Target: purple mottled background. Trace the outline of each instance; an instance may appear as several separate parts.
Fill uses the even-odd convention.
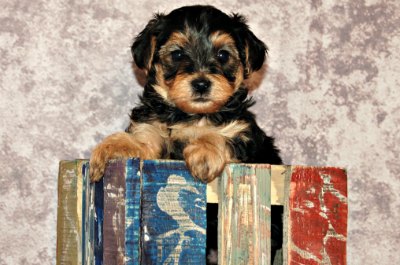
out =
[[[286,164],[328,165],[346,167],[349,175],[349,208],[348,265],[379,264],[400,264],[400,156],[400,1],[348,0],[341,1],[235,0],[219,0],[198,2],[177,0],[167,1],[96,1],[84,0],[80,1],[0,0],[0,204],[0,264],[55,264],[58,161],[63,159],[88,158],[91,150],[105,135],[124,129],[128,122],[128,114],[141,90],[131,67],[130,43],[156,11],[166,12],[185,4],[212,4],[228,12],[238,12],[248,17],[250,26],[258,37],[267,43],[270,49],[267,69],[253,94],[259,103],[254,108],[259,123],[266,132],[276,138]]]

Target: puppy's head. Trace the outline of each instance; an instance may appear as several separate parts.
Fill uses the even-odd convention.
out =
[[[134,42],[131,49],[136,65],[147,72],[148,82],[163,99],[187,113],[212,113],[218,111],[239,88],[243,80],[248,77],[250,73],[262,67],[267,49],[264,43],[259,40],[249,29],[242,16],[235,14],[230,16],[211,6],[188,6],[174,10],[169,15],[157,14],[137,37]]]

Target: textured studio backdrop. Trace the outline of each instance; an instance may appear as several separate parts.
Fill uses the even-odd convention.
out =
[[[63,159],[88,158],[91,150],[105,135],[125,129],[129,120],[128,115],[142,89],[131,67],[130,45],[135,35],[141,30],[156,11],[166,12],[185,4],[212,4],[227,12],[238,12],[247,15],[252,31],[270,47],[269,57],[264,74],[255,77],[258,88],[253,94],[258,103],[253,109],[262,128],[275,138],[286,164],[326,165],[347,167],[349,179],[349,210],[348,265],[379,264],[400,264],[400,162],[400,51],[400,0],[377,1],[350,0],[344,1],[233,0],[193,1],[139,1],[135,0],[81,1],[0,0],[0,183],[0,264],[55,264],[58,161]]]

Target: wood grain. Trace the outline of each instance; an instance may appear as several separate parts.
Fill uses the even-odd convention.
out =
[[[90,248],[89,240],[86,236],[86,229],[89,224],[86,219],[87,215],[87,207],[89,207],[86,200],[90,195],[90,190],[87,191],[85,187],[86,184],[84,179],[87,167],[87,160],[75,160],[71,161],[61,161],[59,165],[58,190],[57,234],[57,253],[56,264],[71,264],[78,265],[85,264],[88,258],[87,251],[87,245]]]
[[[81,164],[78,168],[78,178],[82,178],[82,265],[92,265],[94,262],[94,220],[95,216],[94,211],[94,191],[95,185],[90,185],[89,168],[89,162],[85,160],[81,160]]]
[[[269,165],[256,165],[230,164],[225,170],[220,180],[219,187],[219,247],[218,262],[220,265],[229,264],[245,265],[252,264],[270,265],[270,190],[271,169]]]
[[[284,182],[285,176],[284,178],[286,167],[281,165],[270,165],[271,169],[271,205],[283,205],[285,196],[284,193]],[[219,178],[216,178],[215,180],[207,184],[207,203],[219,203]]]
[[[103,260],[104,264],[125,264],[125,189],[126,191],[125,182],[125,161],[110,161],[106,168],[104,176],[104,206],[103,235]]]
[[[141,218],[141,184],[140,159],[128,159],[126,162],[126,179],[125,218],[125,265],[132,265],[141,264],[140,252]]]
[[[94,217],[94,222],[93,227],[94,225],[93,233],[94,233],[93,237],[94,237],[93,241],[94,249],[94,265],[103,265],[103,246],[104,236],[103,232],[104,212],[104,179],[101,179],[100,181],[94,184],[94,210],[95,208]]]
[[[61,161],[59,171],[57,229],[57,264],[83,265],[88,264],[205,264],[206,220],[206,206],[208,195],[212,193],[219,203],[219,264],[270,264],[270,206],[272,197],[275,204],[284,204],[284,264],[314,264],[341,265],[346,263],[347,219],[347,179],[345,170],[331,167],[314,167],[229,164],[218,182],[208,186],[194,179],[187,170],[183,161],[141,161],[137,159],[111,161],[107,166],[104,180],[92,185],[88,181],[88,160]]]
[[[56,261],[57,265],[70,264],[78,265],[81,264],[80,249],[80,240],[78,232],[78,202],[77,189],[78,181],[75,161],[61,161],[59,165],[58,190],[58,202],[57,225],[57,256]]]
[[[347,188],[346,173],[343,169],[323,167],[318,168],[314,167],[297,167],[292,167],[292,172],[286,177],[287,189],[285,223],[287,234],[285,242],[287,249],[284,256],[285,261],[289,264],[315,264],[338,265],[346,264],[347,217]]]
[[[183,161],[149,161],[145,160],[143,165],[142,174],[142,242],[143,246],[142,251],[142,264],[205,264],[206,222],[206,185],[192,177],[189,173]]]

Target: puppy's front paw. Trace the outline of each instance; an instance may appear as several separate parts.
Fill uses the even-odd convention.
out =
[[[90,178],[91,182],[96,182],[100,180],[104,174],[104,170],[106,165],[107,159],[103,159],[101,153],[102,155],[103,151],[98,145],[93,151],[90,160]]]
[[[107,161],[111,159],[137,157],[144,159],[157,159],[159,154],[156,150],[149,145],[147,145],[136,140],[131,134],[123,132],[124,133],[117,133],[109,136],[104,139],[100,144],[96,146],[92,153],[90,160],[90,177],[91,181],[99,181],[103,176]]]
[[[98,181],[103,177],[106,165],[108,161],[109,160],[115,158],[123,158],[117,155],[121,155],[115,151],[117,150],[114,149],[112,141],[111,141],[106,138],[103,142],[96,146],[94,150],[92,152],[90,160],[90,179],[93,183]]]
[[[226,149],[225,143],[221,144],[217,144],[211,139],[199,139],[185,147],[183,154],[186,164],[192,175],[202,181],[207,183],[213,180],[221,174],[228,160],[227,154],[230,153]]]

